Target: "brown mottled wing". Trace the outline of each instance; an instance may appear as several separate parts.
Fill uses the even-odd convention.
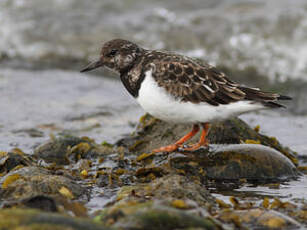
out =
[[[215,67],[205,64],[201,65],[201,64],[192,60],[184,58],[185,57],[179,58],[174,56],[174,59],[167,57],[155,62],[155,67],[153,72],[153,76],[156,80],[159,86],[164,87],[171,95],[184,101],[188,101],[194,103],[206,102],[212,105],[227,104],[244,99],[246,95],[239,87],[239,85],[229,80],[224,73],[218,71]]]

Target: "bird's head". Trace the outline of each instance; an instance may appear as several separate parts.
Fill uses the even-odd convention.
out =
[[[83,69],[79,72],[86,72],[101,67],[106,67],[118,73],[122,73],[130,69],[133,65],[135,61],[139,56],[142,52],[142,49],[135,44],[129,41],[120,39],[115,39],[105,43],[102,48],[101,51],[99,60],[93,62],[88,65]]]

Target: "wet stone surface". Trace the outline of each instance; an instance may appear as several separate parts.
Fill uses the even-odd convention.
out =
[[[71,191],[72,197],[80,198],[82,196],[86,196],[87,192],[85,188],[81,185],[75,182],[73,179],[66,175],[56,175],[52,172],[48,170],[38,167],[22,167],[22,168],[12,171],[6,175],[1,178],[0,182],[2,186],[1,193],[0,195],[1,199],[22,199],[30,197],[34,195],[61,195],[61,189],[65,188]],[[57,173],[61,174],[60,172]]]
[[[227,121],[213,124],[208,136],[210,144],[209,148],[202,148],[192,153],[190,152],[178,151],[169,155],[169,160],[171,167],[175,169],[179,170],[188,175],[196,175],[205,177],[206,179],[223,180],[234,180],[245,179],[253,181],[280,181],[298,178],[299,174],[295,165],[298,161],[294,152],[287,148],[285,148],[274,138],[270,138],[260,134],[256,130],[252,129],[240,119],[235,118]],[[152,149],[174,142],[179,139],[178,135],[186,133],[190,130],[191,126],[182,126],[165,123],[150,116],[145,115],[141,120],[138,131],[134,136],[122,140],[117,144],[125,146],[131,151],[139,153],[148,152]],[[163,165],[168,159],[165,159],[165,154],[143,154],[137,159],[151,159],[155,165]],[[235,145],[229,145],[229,143],[239,143]],[[241,144],[243,143],[253,143],[251,144]]]
[[[3,174],[3,175],[7,173],[13,169],[18,166],[29,166],[34,165],[34,161],[33,157],[22,152],[22,151],[18,149],[14,149],[10,152],[0,152],[0,175]]]
[[[171,165],[175,168],[182,169],[186,171],[198,169],[204,171],[204,175],[209,179],[220,180],[235,180],[244,179],[255,182],[268,181],[279,181],[298,178],[299,173],[294,164],[286,157],[279,152],[271,148],[257,144],[239,144],[237,145],[225,145],[219,146],[219,145],[212,147],[208,150],[203,149],[196,151],[192,154],[188,154],[188,157],[183,157],[173,158],[171,161]],[[192,166],[188,166],[190,162]]]
[[[293,219],[275,211],[271,210],[265,210],[257,208],[259,209],[243,210],[238,210],[233,212],[231,211],[225,211],[221,213],[218,217],[221,221],[228,222],[234,222],[237,227],[241,227],[261,229],[286,229],[284,228],[295,229],[302,227],[298,222]]]
[[[118,144],[126,147],[133,152],[151,152],[151,150],[168,144],[173,143],[183,136],[183,135],[191,130],[191,125],[183,125],[169,124],[156,119],[149,115],[144,115],[140,120],[137,131],[132,137],[120,140]],[[208,135],[209,144],[243,144],[241,143],[261,144],[275,149],[289,158],[294,164],[298,164],[297,154],[288,148],[281,145],[276,138],[263,135],[258,132],[257,128],[255,129],[250,128],[245,122],[238,118],[235,118],[221,122],[213,123]],[[195,142],[199,139],[199,134],[191,140]],[[190,140],[187,144],[191,142]]]
[[[8,209],[4,210],[0,210],[0,229],[7,229],[11,230],[22,229],[36,229],[55,230],[53,229],[60,230],[72,230],[70,229],[79,230],[89,229],[94,230],[105,230],[110,229],[101,225],[96,224],[92,221],[85,219],[79,219],[61,215],[57,214],[53,214],[46,212],[41,212],[37,210],[29,209]]]

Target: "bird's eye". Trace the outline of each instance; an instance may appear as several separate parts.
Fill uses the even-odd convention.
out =
[[[117,50],[116,49],[112,49],[109,53],[108,56],[111,56],[109,57],[114,56],[117,54]]]

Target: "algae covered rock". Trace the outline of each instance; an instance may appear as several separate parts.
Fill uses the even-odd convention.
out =
[[[260,229],[299,229],[303,227],[296,221],[290,217],[287,216],[273,210],[266,210],[258,208],[249,210],[236,210],[234,211],[226,210],[220,213],[218,217],[221,221],[228,223],[233,223],[237,227],[243,228]]]
[[[142,198],[159,200],[172,201],[175,199],[178,200],[192,200],[200,206],[204,207],[209,206],[214,204],[214,199],[207,189],[201,185],[196,177],[194,181],[187,177],[180,175],[173,174],[169,174],[161,178],[157,178],[150,183],[141,183],[137,185],[126,186],[122,187],[119,191],[117,196],[117,200],[128,199]]]
[[[31,166],[34,164],[32,157],[24,153],[21,150],[17,149],[12,150],[14,151],[6,152],[0,152],[0,174],[4,174],[7,173],[16,167]]]
[[[47,142],[48,143],[43,144],[35,149],[34,155],[44,160],[49,163],[55,163],[61,165],[66,165],[72,162],[75,162],[82,158],[82,159],[87,158],[85,159],[96,157],[101,154],[107,153],[114,151],[110,148],[101,145],[97,145],[94,141],[86,137],[81,138],[77,137],[69,136],[67,137],[54,138]]]
[[[4,201],[0,206],[2,208],[17,208],[15,207],[22,208],[28,208],[37,209],[48,212],[58,212],[57,203],[52,197],[49,197],[45,195],[34,195],[36,196],[25,198],[26,199],[12,200]]]
[[[200,171],[204,171],[204,175],[209,179],[220,180],[229,180],[246,179],[250,181],[255,181],[259,182],[264,181],[280,181],[298,178],[299,174],[298,171],[293,163],[289,159],[279,152],[274,149],[262,145],[252,144],[240,144],[236,145],[218,145],[210,147],[210,150],[201,149],[195,152],[188,157],[178,157],[170,159],[172,167],[184,170],[189,173]],[[190,163],[194,161],[194,165]]]
[[[132,137],[125,138],[119,141],[118,144],[126,147],[133,152],[151,152],[153,149],[173,143],[191,130],[191,125],[175,124],[168,123],[154,118],[146,113],[140,120],[137,131]],[[234,118],[220,122],[213,122],[208,135],[209,144],[230,144],[253,143],[261,144],[275,149],[289,158],[294,164],[298,163],[295,153],[289,149],[282,146],[277,140],[277,139],[260,134],[257,129],[250,128],[245,122],[238,118]],[[190,142],[196,142],[200,138],[198,133]]]
[[[91,230],[105,230],[110,229],[101,225],[96,224],[92,221],[88,220],[89,219],[74,218],[67,216],[51,213],[43,212],[31,209],[4,209],[0,211],[0,229],[10,230],[27,229],[31,230],[33,229],[56,230],[82,230],[86,229]]]
[[[84,141],[80,138],[74,137],[66,137],[68,138],[63,138],[53,139],[46,143],[36,148],[34,154],[38,157],[43,159],[47,162],[49,163],[53,162],[59,164],[69,164],[68,153],[71,148],[83,142]]]
[[[15,201],[32,197],[39,195],[42,195],[65,197],[69,199],[79,198],[83,196],[87,197],[87,189],[80,184],[76,182],[68,177],[61,175],[53,175],[47,170],[42,168],[36,167],[26,167],[12,171],[3,177],[0,178],[0,183],[1,187],[0,194],[0,199],[4,199],[8,201],[13,200]]]
[[[103,210],[95,219],[113,227],[121,229],[188,229],[192,228],[209,229],[217,229],[218,224],[213,219],[207,210],[211,207],[215,205],[215,199],[210,194],[206,188],[200,185],[198,181],[194,181],[182,175],[169,174],[161,178],[157,178],[150,183],[140,183],[133,185],[123,187],[118,191],[117,196],[114,202]]]
[[[119,220],[114,226],[116,228],[128,230],[141,230],[145,229],[150,230],[163,229],[167,230],[180,229],[204,229],[209,230],[220,229],[218,225],[210,218],[202,217],[179,210],[163,206],[156,205],[152,205],[151,207],[138,209],[135,213],[126,216]]]
[[[152,168],[146,167],[138,170],[146,174],[152,173],[156,176],[160,176],[166,172],[170,172],[172,168],[190,177],[196,176],[204,180],[208,179],[221,180],[231,180],[246,179],[256,181],[282,181],[297,178],[299,175],[295,165],[297,159],[292,151],[281,146],[275,138],[270,138],[260,134],[256,130],[252,129],[244,122],[236,118],[222,122],[213,123],[211,130],[208,137],[210,142],[209,148],[202,148],[193,152],[179,150],[169,154],[162,153],[156,154],[142,154],[140,153],[149,152],[155,148],[172,143],[179,139],[181,135],[187,133],[192,128],[188,125],[179,125],[166,123],[156,119],[146,114],[142,119],[138,127],[138,131],[132,136],[118,142],[118,144],[127,147],[133,153],[139,153],[137,160],[147,162],[159,167]],[[168,157],[163,157],[160,155],[168,155]],[[146,159],[151,157],[151,160]]]

